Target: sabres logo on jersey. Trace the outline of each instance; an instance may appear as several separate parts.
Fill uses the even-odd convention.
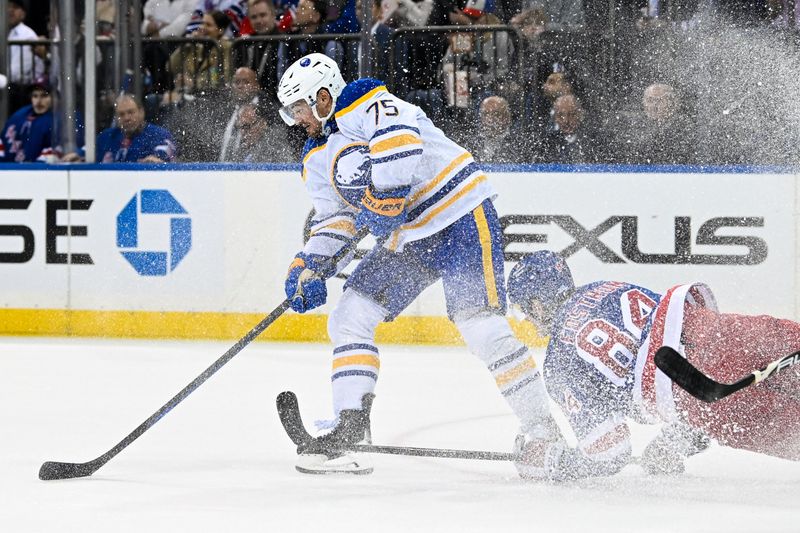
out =
[[[331,167],[331,182],[337,192],[345,202],[354,207],[359,207],[365,190],[371,179],[371,166],[368,143],[359,142],[344,145],[334,157]]]

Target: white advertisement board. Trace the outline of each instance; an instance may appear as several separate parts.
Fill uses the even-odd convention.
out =
[[[561,173],[505,173],[491,175],[499,194],[495,204],[505,226],[507,258],[515,259],[519,254],[545,248],[564,253],[578,284],[603,279],[631,281],[661,292],[678,283],[703,280],[712,287],[723,310],[796,317],[795,298],[796,229],[797,221],[794,205],[796,190],[794,175],[674,173],[669,174]]]
[[[11,310],[38,309],[147,312],[266,313],[283,300],[283,280],[289,262],[300,249],[311,206],[297,171],[190,169],[103,170],[98,166],[87,170],[4,171],[0,193],[0,307]],[[597,169],[578,172],[488,172],[498,194],[495,204],[506,236],[507,271],[522,254],[546,247],[565,255],[579,284],[601,279],[631,280],[661,292],[676,283],[704,281],[714,289],[723,310],[797,318],[797,249],[796,176],[789,174],[680,172],[676,173],[614,172]],[[440,284],[432,286],[404,314],[431,318],[446,316]],[[330,300],[336,300],[343,281],[329,281]],[[325,314],[331,309],[327,304],[314,313]]]

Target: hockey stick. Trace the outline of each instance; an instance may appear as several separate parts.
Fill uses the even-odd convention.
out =
[[[721,399],[735,392],[751,385],[762,381],[770,376],[800,363],[800,351],[794,352],[772,362],[762,369],[754,371],[745,377],[731,384],[726,384],[717,382],[705,375],[674,349],[664,345],[657,352],[654,359],[656,366],[689,394],[703,401],[711,403]]]
[[[145,432],[207,380],[257,337],[290,307],[291,301],[287,298],[190,383],[111,449],[100,456],[90,461],[82,463],[75,463],[48,461],[42,464],[39,473],[40,480],[55,480],[90,476]],[[357,245],[368,233],[368,228],[363,228],[357,232],[352,240],[335,254],[324,264],[325,268],[334,268],[337,263],[348,254],[354,250]]]
[[[383,446],[368,444],[354,444],[346,446],[346,451],[368,453],[440,458],[499,461],[516,461],[518,458],[517,454],[504,452],[484,451],[456,449],[429,448],[396,446]],[[315,438],[310,435],[303,424],[296,395],[290,391],[279,393],[276,401],[279,417],[288,435],[294,444],[298,446],[306,445]],[[345,451],[332,448],[331,451]]]

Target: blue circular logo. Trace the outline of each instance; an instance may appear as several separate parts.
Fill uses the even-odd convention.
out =
[[[311,62],[309,58],[303,58],[300,62],[300,66],[305,67],[309,66]]]

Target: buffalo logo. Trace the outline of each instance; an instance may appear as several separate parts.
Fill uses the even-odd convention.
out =
[[[338,194],[345,202],[354,207],[360,207],[364,192],[371,179],[371,165],[369,154],[368,144],[359,142],[345,145],[336,155],[333,162],[331,172],[331,181]]]

